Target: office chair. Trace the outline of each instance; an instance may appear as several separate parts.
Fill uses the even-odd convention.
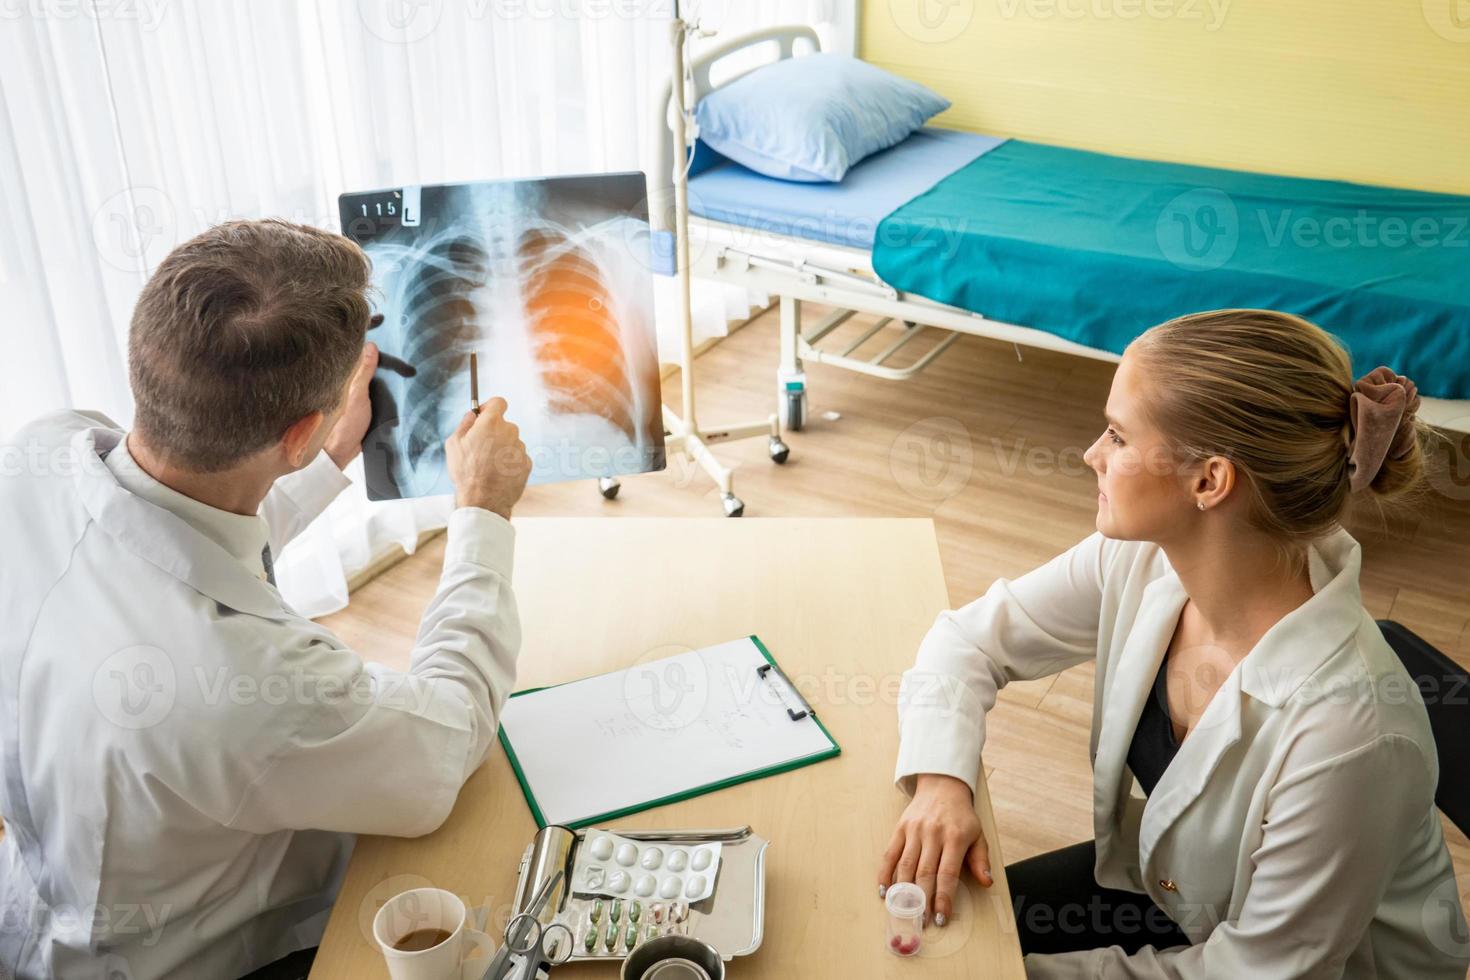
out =
[[[1403,663],[1423,695],[1439,757],[1440,777],[1436,793],[1436,804],[1455,826],[1470,835],[1470,674],[1444,654],[1402,625],[1390,620],[1379,620],[1378,626]]]

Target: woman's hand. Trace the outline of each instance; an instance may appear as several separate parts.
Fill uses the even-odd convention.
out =
[[[880,895],[894,882],[914,882],[924,890],[936,924],[943,926],[953,912],[953,900],[963,866],[968,866],[981,885],[988,888],[992,883],[987,843],[974,808],[973,794],[967,784],[953,777],[935,774],[921,774],[917,778],[914,796],[899,821],[890,844],[882,857],[879,874]]]

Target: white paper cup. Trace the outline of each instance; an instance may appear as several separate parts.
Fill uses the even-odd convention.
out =
[[[399,893],[382,906],[373,920],[373,935],[383,954],[392,980],[478,980],[488,966],[497,944],[491,937],[469,926],[467,909],[462,900],[452,893],[436,888],[420,888]],[[450,936],[438,945],[422,951],[405,951],[394,948],[394,944],[421,928],[447,930]]]

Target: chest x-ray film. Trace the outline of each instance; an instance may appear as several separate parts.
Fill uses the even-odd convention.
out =
[[[662,470],[665,460],[654,319],[645,180],[641,173],[619,174],[411,187],[342,195],[339,202],[343,231],[371,257],[381,323],[369,336],[383,354],[370,390],[374,418],[363,446],[369,498],[377,500],[453,493],[442,446],[472,405],[471,354],[476,354],[479,399],[502,397],[533,462],[531,484]]]

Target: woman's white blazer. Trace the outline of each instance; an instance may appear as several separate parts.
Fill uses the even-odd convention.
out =
[[[1125,763],[1134,730],[1188,596],[1162,549],[1153,543],[1110,540],[1098,532],[1022,578],[996,581],[981,599],[941,615],[922,642],[915,666],[905,674],[900,694],[899,786],[911,793],[916,773],[944,773],[976,785],[988,713],[1007,681],[1042,677],[1095,658],[1096,676],[1090,744],[1098,884],[1147,894],[1187,933],[1192,945],[1125,955],[1119,947],[1027,958],[1028,976],[1052,978],[1136,978],[1464,980],[1470,949],[1452,866],[1433,799],[1440,768],[1421,694],[1360,600],[1360,544],[1340,529],[1309,550],[1313,597],[1274,625],[1229,675],[1147,799]]]

